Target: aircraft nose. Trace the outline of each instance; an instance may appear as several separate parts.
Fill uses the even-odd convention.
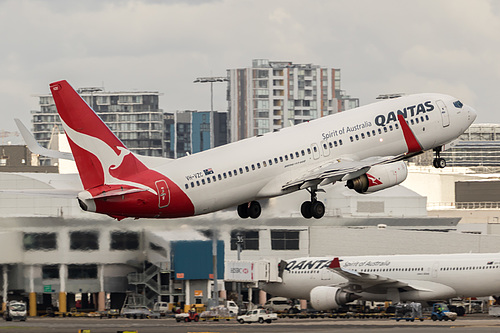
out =
[[[468,116],[471,124],[472,123],[475,121],[475,120],[477,116],[477,112],[472,107],[468,106]]]

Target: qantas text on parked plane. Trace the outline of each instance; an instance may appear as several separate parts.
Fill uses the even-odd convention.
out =
[[[432,148],[436,153],[434,167],[445,167],[445,161],[438,156],[442,146],[454,140],[466,130],[476,117],[475,111],[451,96],[436,94],[417,94],[383,101],[283,129],[278,132],[269,133],[173,160],[140,156],[131,153],[66,81],[59,81],[49,85],[85,189],[78,194],[79,203],[84,210],[106,214],[119,219],[126,217],[147,218],[181,217],[202,214],[236,206],[240,217],[259,217],[262,208],[257,200],[281,195],[302,189],[309,190],[310,199],[302,204],[301,211],[305,218],[321,218],[325,210],[323,203],[317,199],[317,194],[323,186],[339,181],[345,181],[348,187],[360,193],[373,192],[399,184],[406,178],[407,169],[403,160]]]
[[[476,297],[500,295],[500,253],[490,253],[488,254],[455,254],[366,256],[333,258],[301,258],[281,262],[282,271],[279,272],[283,282],[261,283],[260,287],[274,296],[280,296],[297,299],[307,299],[316,310],[336,309],[347,303],[357,299],[372,301],[436,301],[459,297]]]

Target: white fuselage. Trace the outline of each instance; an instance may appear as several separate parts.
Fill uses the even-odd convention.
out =
[[[450,96],[437,94],[419,94],[383,101],[282,129],[278,132],[270,133],[258,137],[254,137],[174,160],[153,168],[160,173],[166,175],[184,191],[194,205],[194,215],[211,212],[254,200],[286,194],[293,190],[282,190],[283,185],[317,167],[336,160],[352,160],[356,161],[376,156],[395,156],[409,151],[401,127],[397,125],[397,111],[406,109],[406,121],[424,151],[452,141],[465,131],[476,117],[474,110],[467,106],[458,109],[453,103],[458,100]],[[443,112],[436,101],[442,101],[445,105]],[[428,111],[431,104],[433,110]]]
[[[487,254],[453,254],[431,255],[400,255],[339,257],[341,269],[367,273],[381,277],[399,281],[417,289],[409,291],[399,290],[398,300],[405,301],[422,301],[446,299],[456,297],[478,297],[496,295],[500,295],[500,253],[491,253]],[[283,274],[281,283],[264,283],[260,287],[274,296],[301,299],[309,299],[311,290],[319,286],[342,286],[349,281],[345,278],[327,268],[333,258],[328,256],[321,258],[301,258],[289,260]],[[363,300],[380,301],[393,300],[389,290],[382,287],[376,292],[363,292],[357,293]]]

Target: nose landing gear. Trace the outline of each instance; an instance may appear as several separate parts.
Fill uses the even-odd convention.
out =
[[[442,168],[446,167],[446,161],[445,159],[440,157],[440,152],[442,151],[442,147],[440,146],[433,149],[434,151],[436,156],[433,160],[433,166],[436,168]]]
[[[317,200],[317,196],[316,192],[318,191],[317,187],[315,187],[310,190],[308,189],[311,195],[311,201],[306,201],[302,203],[301,208],[301,213],[304,218],[309,219],[312,217],[318,219],[324,216],[325,212],[325,208],[324,204],[320,201]]]

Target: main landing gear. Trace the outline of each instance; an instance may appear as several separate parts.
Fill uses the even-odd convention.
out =
[[[242,218],[249,218],[247,217],[254,218],[254,219],[259,217],[261,213],[261,206],[259,202],[255,201],[251,201],[251,202],[246,203],[239,205],[238,205],[237,209],[238,215]]]
[[[317,196],[316,192],[318,191],[317,188],[311,188],[311,190],[308,189],[311,195],[311,201],[306,201],[302,203],[301,208],[301,214],[302,214],[304,218],[309,219],[312,217],[318,219],[324,216],[325,211],[325,207],[323,203],[322,202],[317,200]]]
[[[442,151],[442,147],[440,146],[435,148],[434,147],[434,151],[436,156],[433,160],[433,166],[436,168],[442,168],[446,167],[446,161],[445,159],[440,157],[440,152]]]

